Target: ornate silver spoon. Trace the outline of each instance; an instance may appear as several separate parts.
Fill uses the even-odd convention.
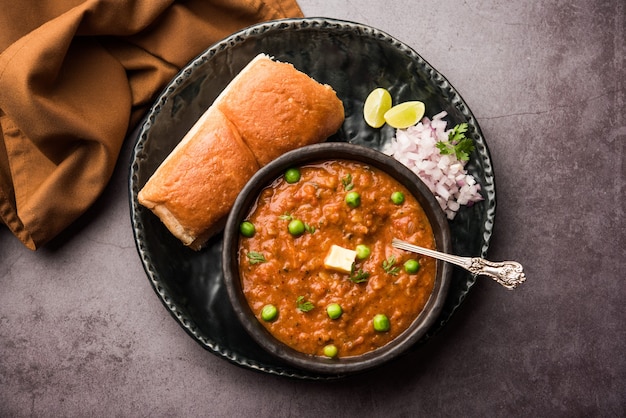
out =
[[[392,241],[392,247],[409,251],[439,259],[459,266],[477,275],[484,275],[490,277],[503,286],[510,290],[514,289],[526,280],[522,265],[514,261],[493,262],[477,257],[465,257],[452,255],[421,247],[394,238]]]

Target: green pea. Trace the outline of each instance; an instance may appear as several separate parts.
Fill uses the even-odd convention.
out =
[[[301,220],[298,219],[294,219],[289,222],[288,226],[288,230],[290,234],[294,236],[298,236],[304,233],[305,229],[305,225],[304,224]]]
[[[399,191],[394,191],[391,196],[391,200],[394,204],[399,205],[403,203],[405,199],[405,197],[403,193]]]
[[[341,316],[343,312],[341,307],[339,304],[335,303],[331,303],[326,308],[329,318],[333,319],[337,319]]]
[[[345,202],[352,208],[356,208],[360,206],[361,200],[360,194],[357,192],[354,191],[347,193],[345,197]]]
[[[333,358],[337,356],[338,352],[338,350],[336,346],[332,344],[328,344],[330,345],[326,345],[323,349],[323,352],[326,357]]]
[[[408,259],[404,264],[404,268],[407,273],[412,274],[416,273],[419,271],[420,267],[419,261],[418,261],[414,259]]]
[[[356,257],[361,260],[365,259],[369,256],[371,252],[369,247],[368,246],[363,244],[360,244],[355,247],[356,252]]]
[[[255,234],[256,230],[254,224],[248,221],[245,221],[240,224],[240,232],[243,236],[247,237],[251,237]]]
[[[261,313],[261,317],[264,321],[269,322],[275,320],[278,314],[278,310],[275,306],[271,304],[266,304],[262,309]]]
[[[389,330],[390,328],[390,322],[386,315],[382,314],[378,314],[376,315],[375,315],[372,322],[373,322],[373,327],[375,331],[381,332],[385,332]]]
[[[300,170],[297,168],[291,168],[285,171],[284,178],[286,182],[292,184],[297,182],[300,180],[301,176]]]

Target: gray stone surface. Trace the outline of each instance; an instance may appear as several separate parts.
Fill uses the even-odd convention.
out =
[[[97,204],[59,239],[37,253],[27,250],[4,228],[0,229],[0,416],[495,416],[626,416],[626,314],[624,192],[626,7],[622,0],[572,1],[352,1],[301,0],[306,16],[325,16],[369,23],[410,45],[453,83],[476,115],[491,150],[496,173],[498,206],[490,259],[517,259],[525,265],[529,281],[511,293],[487,279],[480,280],[444,331],[417,352],[399,362],[361,376],[332,383],[299,382],[242,369],[204,350],[174,321],[151,289],[136,252],[130,225],[126,185],[131,143],[125,145],[112,181]]]

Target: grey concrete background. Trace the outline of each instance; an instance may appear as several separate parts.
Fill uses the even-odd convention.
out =
[[[459,311],[440,335],[406,359],[360,377],[332,383],[301,382],[257,373],[233,365],[199,347],[169,315],[148,283],[135,249],[129,218],[126,183],[131,144],[126,143],[113,179],[96,206],[50,246],[34,253],[26,249],[4,228],[0,229],[0,416],[118,416],[122,417],[201,416],[595,416],[626,416],[626,314],[624,193],[626,125],[625,112],[625,6],[623,0],[516,1],[487,0],[345,1],[300,0],[305,15],[340,18],[372,25],[407,43],[449,79],[476,114],[491,150],[496,173],[498,208],[490,259],[517,259],[525,265],[529,281],[522,287],[510,293],[487,279],[478,281]]]

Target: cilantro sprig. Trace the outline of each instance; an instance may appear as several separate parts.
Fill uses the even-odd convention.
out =
[[[394,255],[391,255],[390,257],[382,262],[382,267],[385,272],[389,274],[394,276],[399,274],[401,268],[395,265],[397,260],[396,259]]]
[[[246,254],[246,255],[250,264],[254,265],[255,264],[263,263],[267,261],[262,253],[251,251]]]
[[[465,134],[468,130],[468,123],[462,123],[457,125],[450,131],[447,141],[439,141],[436,145],[442,155],[455,155],[459,161],[469,161],[469,155],[473,152],[475,147],[472,139],[465,136]]]
[[[296,303],[297,309],[301,311],[302,312],[307,312],[311,311],[315,307],[313,303],[305,300],[304,296],[298,296],[297,300],[296,298]]]
[[[353,189],[354,187],[354,185],[352,175],[353,174],[349,173],[341,179],[342,183],[343,186],[345,191],[349,191]]]
[[[282,220],[291,221],[293,218],[290,213],[287,212],[282,215],[279,216],[279,219]]]
[[[356,267],[354,263],[352,264],[351,273],[349,279],[354,283],[361,283],[366,282],[370,275],[370,273],[366,272],[361,269],[360,268],[357,272]]]

